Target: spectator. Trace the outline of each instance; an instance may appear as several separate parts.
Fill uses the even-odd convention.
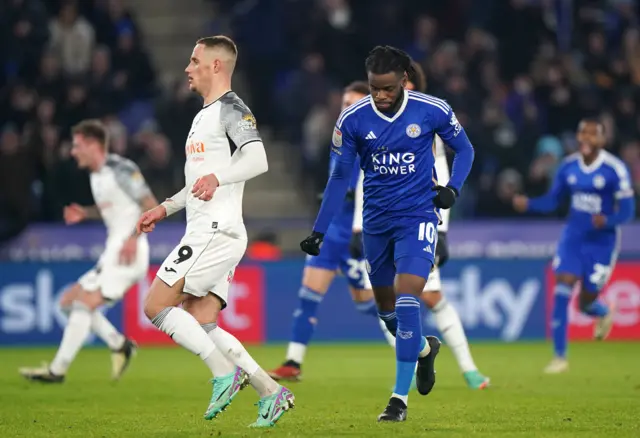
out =
[[[94,44],[95,37],[93,28],[86,19],[79,15],[76,4],[71,2],[66,2],[61,8],[57,18],[52,21],[50,25],[50,47],[57,55],[61,59],[62,67],[66,74],[71,75],[80,75],[87,72],[91,64],[92,51]]]

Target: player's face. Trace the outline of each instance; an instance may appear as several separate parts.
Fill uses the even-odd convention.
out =
[[[587,158],[598,152],[605,145],[605,138],[603,128],[600,124],[593,122],[580,122],[577,133],[577,139],[579,146],[579,151],[582,156]]]
[[[191,91],[202,93],[203,85],[209,83],[211,79],[212,70],[212,66],[208,55],[205,51],[205,46],[201,44],[197,44],[194,48],[188,65],[185,71],[188,77],[189,87]]]
[[[394,72],[383,74],[378,74],[368,73],[368,78],[370,90],[376,106],[379,111],[383,112],[392,110],[400,98],[407,81],[406,74],[400,75]]]
[[[342,99],[342,110],[343,110],[352,105],[367,95],[363,94],[354,91],[350,91],[345,93],[344,92]]]
[[[95,141],[86,137],[81,134],[75,134],[73,137],[72,147],[70,152],[80,168],[89,168],[95,160],[96,150]]]

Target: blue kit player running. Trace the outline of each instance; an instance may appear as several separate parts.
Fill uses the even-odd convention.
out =
[[[378,421],[402,421],[406,420],[408,394],[414,372],[419,393],[428,394],[435,383],[434,361],[440,347],[440,341],[434,337],[424,338],[421,333],[420,297],[434,262],[440,208],[451,208],[472,166],[474,153],[473,148],[449,105],[444,101],[425,94],[406,90],[407,73],[411,71],[411,59],[404,51],[388,46],[378,46],[371,51],[365,63],[371,94],[342,112],[335,127],[331,154],[332,169],[312,234],[301,242],[301,250],[312,255],[318,255],[325,234],[334,216],[339,210],[350,183],[354,164],[359,156],[364,174],[363,239],[367,268],[380,315],[390,332],[396,336],[396,384],[388,405],[378,417]],[[433,144],[436,133],[456,152],[449,184],[445,187],[437,185]]]
[[[514,197],[514,208],[521,212],[538,212],[547,213],[556,210],[561,200],[570,195],[571,205],[568,220],[561,236],[553,263],[556,281],[552,319],[552,333],[555,357],[545,369],[546,373],[559,373],[568,370],[567,351],[568,310],[572,292],[576,283],[581,282],[581,289],[579,297],[579,307],[582,312],[596,319],[594,338],[603,340],[608,335],[613,323],[613,302],[609,306],[597,298],[598,294],[607,282],[614,268],[620,240],[620,226],[634,218],[635,204],[633,190],[627,169],[622,161],[603,149],[606,142],[602,123],[585,118],[579,125],[577,135],[579,152],[569,156],[560,165],[549,193],[540,197],[531,199],[521,196]]]
[[[366,275],[363,255],[352,257],[349,250],[354,214],[354,192],[361,171],[357,162],[353,167],[349,190],[339,212],[333,219],[326,233],[321,254],[317,256],[307,256],[299,296],[299,305],[294,314],[291,339],[287,350],[285,363],[268,373],[273,379],[297,381],[301,378],[301,368],[307,348],[317,324],[317,311],[338,270],[345,275],[348,281],[353,300],[357,310],[378,319],[378,313],[372,291],[365,285]],[[370,94],[367,82],[358,81],[346,87],[343,93],[343,110]]]

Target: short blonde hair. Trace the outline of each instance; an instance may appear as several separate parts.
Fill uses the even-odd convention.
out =
[[[73,136],[77,134],[97,141],[102,147],[107,152],[109,139],[108,131],[105,125],[99,119],[86,119],[73,126],[71,130]]]

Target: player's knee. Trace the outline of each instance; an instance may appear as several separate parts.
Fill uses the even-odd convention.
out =
[[[222,308],[222,302],[217,296],[210,294],[204,297],[188,297],[183,303],[183,309],[192,315],[201,325],[205,324],[216,323],[220,312]]]
[[[74,298],[73,302],[75,303],[79,302],[91,310],[95,310],[96,309],[105,303],[105,301],[100,291],[99,290],[91,292],[84,291],[80,293]]]
[[[558,273],[555,277],[556,283],[563,284],[573,287],[578,280],[578,279],[575,275],[566,273]]]
[[[439,303],[440,303],[442,299],[442,295],[440,291],[431,291],[429,292],[423,292],[421,296],[422,301],[427,308],[432,309]]]
[[[374,298],[372,290],[366,289],[359,289],[351,288],[352,301],[357,304],[362,303],[366,303],[370,302]]]

